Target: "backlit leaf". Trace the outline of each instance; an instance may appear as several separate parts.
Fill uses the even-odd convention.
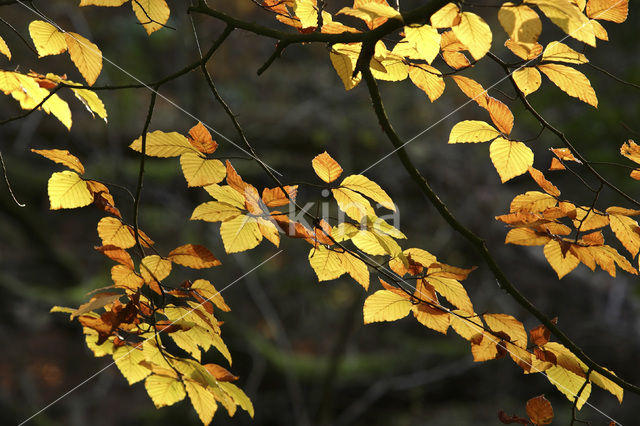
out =
[[[130,228],[118,219],[113,217],[104,217],[98,222],[97,229],[99,235],[102,240],[103,245],[111,245],[125,249],[133,246],[136,242],[133,234]]]
[[[63,165],[79,173],[79,174],[83,174],[85,171],[83,166],[79,159],[73,155],[67,150],[51,149],[47,150],[43,150],[31,149],[32,152],[39,154],[50,160]]]
[[[347,273],[356,281],[366,290],[368,290],[369,284],[369,280],[370,276],[368,268],[365,262],[351,254],[346,252],[339,255],[343,270]]]
[[[521,92],[526,96],[536,91],[540,86],[542,81],[541,76],[539,72],[536,68],[532,67],[525,67],[517,70],[512,74],[512,76],[518,87]]]
[[[417,321],[429,328],[444,334],[446,334],[450,324],[450,319],[451,315],[447,312],[424,303],[419,303],[421,304],[412,305],[411,309]]]
[[[194,210],[191,217],[191,220],[202,220],[210,222],[226,221],[242,214],[242,212],[237,208],[226,203],[222,203],[217,201],[210,201],[199,205]]]
[[[419,65],[409,67],[409,77],[413,83],[427,94],[427,95],[432,103],[441,96],[445,88],[445,82],[438,70],[428,65],[421,64]]]
[[[189,142],[187,138],[176,132],[169,132],[155,131],[146,134],[146,146],[145,152],[147,156],[159,157],[163,158],[179,156],[188,152],[198,152]],[[142,138],[140,137],[131,143],[130,148],[138,152],[142,152]]]
[[[550,20],[564,31],[568,35],[591,46],[595,47],[595,36],[593,28],[589,20],[578,8],[575,4],[568,0],[526,0],[525,3],[537,6]]]
[[[232,253],[239,252],[251,249],[255,247],[261,242],[263,237],[261,233],[256,220],[249,216],[241,215],[225,221],[221,224],[220,233],[226,253]]]
[[[113,355],[114,362],[122,374],[127,380],[130,385],[138,382],[144,379],[151,374],[151,370],[148,368],[140,364],[140,362],[146,360],[142,350],[127,346],[123,346],[116,349]]]
[[[526,411],[533,424],[538,425],[544,425],[549,424],[552,422],[554,415],[553,409],[550,402],[543,396],[545,395],[540,395],[527,401],[526,407]]]
[[[595,107],[599,104],[595,92],[586,76],[580,72],[568,66],[557,64],[545,64],[536,67],[542,72],[557,86],[569,95],[577,98]]]
[[[454,3],[448,3],[433,14],[430,19],[431,25],[435,28],[449,28],[453,26],[457,25],[460,20],[460,12],[458,6]]]
[[[577,64],[583,64],[589,62],[585,55],[574,50],[565,44],[560,42],[555,41],[548,44],[543,53],[542,58],[543,61],[554,61]]]
[[[353,73],[355,69],[357,60],[361,49],[361,43],[355,44],[345,44],[337,43],[331,46],[330,59],[335,70],[342,81],[345,88],[345,90],[350,90],[360,82],[361,78],[360,73],[354,77]]]
[[[214,159],[206,159],[192,152],[186,152],[180,156],[180,161],[184,177],[187,181],[189,187],[204,186],[221,182],[226,177],[226,167],[220,160]]]
[[[341,174],[343,170],[337,162],[325,151],[321,154],[317,155],[312,161],[312,165],[315,172],[322,180],[328,183],[335,181]]]
[[[102,53],[98,47],[87,39],[77,33],[67,32],[64,35],[71,59],[89,85],[93,85],[97,79],[102,69]]]
[[[640,249],[640,228],[637,222],[629,217],[624,215],[609,214],[610,227],[618,239],[634,258]]]
[[[186,394],[183,384],[176,378],[157,375],[151,375],[145,381],[145,387],[156,408],[159,408],[172,405],[184,399]]]
[[[516,5],[511,2],[506,2],[500,8],[498,12],[498,18],[500,23],[509,37],[514,41],[520,43],[536,43],[542,31],[542,23],[537,13],[532,9],[525,5]]]
[[[168,256],[170,261],[181,265],[196,269],[208,268],[222,264],[207,248],[201,245],[186,244],[171,251]]]
[[[519,175],[526,173],[528,168],[533,164],[534,154],[523,142],[510,141],[499,137],[490,144],[490,157],[503,183]]]
[[[50,202],[50,209],[55,210],[65,208],[74,208],[83,207],[93,202],[94,198],[88,187],[86,182],[76,173],[72,171],[54,172],[48,182],[48,194]]]
[[[165,0],[136,0],[131,2],[134,13],[149,35],[155,31],[163,27],[163,26],[168,20],[170,14],[170,10]]]
[[[419,55],[419,59],[424,59],[429,65],[433,61],[440,51],[440,41],[441,37],[437,30],[429,25],[425,24],[425,25],[415,27],[411,26],[404,28],[405,38],[409,44],[414,46]]]
[[[426,281],[433,286],[434,289],[446,299],[450,303],[468,314],[472,314],[474,311],[473,306],[466,291],[460,282],[454,279],[431,276],[427,276]]]
[[[470,12],[462,12],[460,15],[460,22],[456,25],[452,27],[453,32],[460,42],[465,45],[467,49],[476,60],[480,59],[491,49],[492,34],[491,30],[487,23],[479,16]]]
[[[484,332],[483,324],[479,316],[475,314],[470,314],[467,312],[459,310],[452,310],[450,317],[450,324],[454,331],[467,340],[472,340],[473,337]]]
[[[491,140],[502,135],[494,127],[483,121],[467,120],[458,123],[452,128],[448,143],[458,143],[479,142],[483,142]]]
[[[332,189],[332,193],[340,209],[347,214],[350,218],[359,222],[366,216],[375,216],[374,211],[369,201],[364,198],[363,196],[356,192],[349,189],[341,188]]]
[[[585,381],[585,377],[558,365],[559,366],[553,366],[545,371],[549,382],[555,386],[566,396],[569,401],[573,402],[576,398],[576,396],[582,387]],[[588,383],[584,388],[578,399],[576,406],[577,410],[581,409],[584,404],[590,396],[591,388],[591,383]]]
[[[115,284],[119,288],[124,288],[129,290],[135,292],[139,289],[144,285],[144,279],[138,274],[133,270],[133,267],[129,267],[125,265],[116,265],[111,268],[111,277]]]
[[[555,240],[550,240],[544,247],[544,255],[551,266],[556,272],[560,279],[577,267],[580,262],[571,252],[563,250],[560,243]]]
[[[319,246],[312,248],[309,253],[309,262],[317,276],[319,281],[323,281],[332,280],[337,278],[346,272],[341,259],[342,254],[320,245]]]
[[[36,20],[29,23],[29,33],[36,47],[39,57],[50,55],[56,55],[65,52],[67,49],[67,43],[65,39],[65,35],[54,26],[44,21]]]
[[[387,193],[376,183],[362,175],[349,175],[341,182],[340,186],[357,192],[376,201],[382,206],[393,211],[396,211],[395,205]]]
[[[609,21],[618,23],[622,23],[627,19],[628,11],[628,0],[588,0],[587,3],[585,12],[589,18]]]
[[[209,425],[217,409],[217,404],[212,393],[207,390],[207,388],[198,382],[186,380],[184,383],[185,388],[193,407],[198,414],[199,418],[205,426]]]
[[[633,140],[630,139],[622,145],[620,149],[620,154],[640,165],[640,145],[636,144]]]
[[[1,37],[0,38],[0,53],[4,55],[10,60],[11,60],[11,52],[5,40]]]
[[[367,298],[364,303],[363,314],[364,312],[364,323],[367,324],[374,322],[389,321],[394,321],[402,318],[408,315],[412,308],[412,304],[407,297],[400,295],[388,290],[378,290]]]
[[[532,229],[526,228],[514,228],[509,231],[505,239],[505,243],[527,246],[532,246],[545,245],[550,239],[550,237],[546,235],[538,233]]]
[[[171,261],[163,258],[157,255],[150,255],[143,258],[141,262],[140,272],[146,283],[154,281],[161,281],[169,275],[172,268]]]
[[[214,304],[221,310],[226,312],[231,311],[229,307],[225,302],[221,294],[209,281],[203,279],[199,279],[194,281],[190,287],[189,287],[191,291],[197,292],[201,297],[210,302]]]
[[[489,328],[493,331],[497,333],[501,332],[507,334],[510,338],[510,342],[522,348],[527,348],[527,333],[522,323],[512,316],[504,314],[484,314],[482,317]]]

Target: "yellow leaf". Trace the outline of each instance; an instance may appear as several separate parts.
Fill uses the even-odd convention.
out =
[[[351,240],[357,248],[370,255],[387,255],[394,257],[401,253],[401,249],[394,239],[387,235],[368,230],[361,230],[354,236],[353,236]]]
[[[293,10],[300,21],[301,27],[303,29],[309,28],[313,28],[317,27],[318,23],[318,12],[315,0],[294,0],[293,6]]]
[[[93,85],[97,79],[102,69],[102,53],[98,47],[87,39],[77,33],[69,32],[65,32],[64,36],[69,52],[70,57],[82,75],[89,85]]]
[[[550,20],[564,31],[568,35],[593,47],[596,46],[594,30],[589,20],[578,8],[575,4],[568,0],[526,0],[525,3],[537,6]]]
[[[170,15],[170,10],[165,0],[136,0],[131,2],[132,8],[137,18],[145,29],[148,35],[161,28],[166,24]]]
[[[509,231],[505,239],[505,243],[527,246],[532,246],[545,245],[550,239],[550,237],[546,235],[542,235],[537,233],[533,230],[528,228],[514,228]]]
[[[217,403],[212,393],[205,387],[199,383],[186,380],[184,382],[185,388],[193,407],[198,414],[200,419],[205,426],[209,425],[214,415],[217,408]]]
[[[444,334],[446,334],[450,324],[450,319],[451,315],[447,312],[422,303],[416,305],[412,305],[411,309],[417,321],[429,328]]]
[[[432,103],[441,96],[445,88],[445,82],[438,70],[428,65],[420,64],[420,65],[409,66],[409,77],[413,83],[427,94],[427,95]]]
[[[146,283],[154,281],[161,281],[170,274],[172,267],[171,261],[163,258],[157,255],[150,255],[143,258],[141,262],[140,272]]]
[[[229,307],[224,300],[221,294],[209,281],[202,279],[198,279],[191,284],[190,291],[196,291],[200,296],[216,305],[219,309],[226,312],[230,311]]]
[[[634,258],[640,249],[640,228],[637,222],[629,217],[624,215],[611,214],[609,215],[610,227],[618,239]]]
[[[548,194],[537,191],[529,191],[524,194],[520,194],[513,199],[510,206],[510,212],[524,211],[531,212],[542,212],[547,209],[556,206],[557,202],[556,198]]]
[[[500,137],[492,142],[490,146],[490,157],[503,183],[515,177],[523,174],[527,172],[529,167],[533,165],[534,154],[523,142],[510,141]]]
[[[8,46],[5,41],[1,36],[0,39],[0,53],[4,54],[10,61],[11,59],[11,52]]]
[[[310,264],[317,276],[319,281],[324,281],[336,279],[346,272],[341,259],[341,253],[329,249],[321,245],[320,245],[310,250],[308,258]]]
[[[480,59],[491,49],[492,34],[491,30],[487,23],[479,16],[470,12],[462,12],[460,15],[460,21],[457,25],[452,27],[453,32],[460,42],[465,45],[467,49],[476,60]]]
[[[622,23],[627,19],[628,11],[628,0],[588,0],[586,7],[586,14],[589,18],[596,19],[605,20],[617,23]]]
[[[490,141],[501,135],[494,127],[483,121],[467,120],[458,123],[452,128],[448,143],[457,143],[480,142]]]
[[[511,39],[507,39],[504,45],[513,53],[526,61],[530,61],[537,58],[541,54],[543,50],[543,46],[538,43],[519,43]]]
[[[389,267],[396,273],[401,276],[405,275],[409,271],[408,266],[408,262],[406,262],[406,258],[411,258],[412,262],[418,263],[424,267],[428,267],[432,264],[436,263],[437,261],[436,257],[424,250],[416,248],[410,248],[402,252],[404,258],[405,258],[404,262],[400,256],[390,260],[389,263]]]
[[[347,214],[350,218],[359,222],[366,216],[375,216],[374,211],[368,200],[358,193],[348,189],[340,188],[332,189],[333,195],[340,209]]]
[[[609,40],[607,31],[606,30],[599,21],[598,21],[591,19],[590,22],[594,30],[595,36],[599,39],[604,41],[608,41]]]
[[[472,314],[474,311],[473,306],[466,291],[460,282],[452,278],[432,277],[428,276],[424,279],[440,294],[450,303],[459,309],[466,312],[468,314]]]
[[[346,252],[342,253],[338,253],[343,269],[347,273],[366,290],[368,291],[370,274],[369,273],[368,268],[365,262],[351,254]]]
[[[341,174],[343,170],[337,162],[325,151],[321,154],[317,155],[312,161],[312,165],[315,172],[322,180],[328,183],[332,182],[338,178]]]
[[[408,315],[411,310],[412,304],[407,297],[400,295],[388,290],[378,290],[367,298],[364,303],[363,311],[364,315],[364,323],[367,324],[374,322],[393,321],[400,319]]]
[[[190,219],[193,220],[202,220],[210,222],[226,221],[242,214],[242,212],[237,208],[228,204],[215,201],[210,201],[199,205],[195,208]]]
[[[510,342],[522,348],[527,348],[527,333],[522,323],[512,316],[504,314],[484,314],[483,318],[488,327],[493,331],[497,333],[501,332],[506,334],[510,337]]]
[[[640,165],[640,145],[636,144],[633,140],[630,139],[622,145],[620,149],[620,153],[627,158],[636,163]]]
[[[544,254],[548,262],[558,275],[559,279],[560,279],[577,267],[580,262],[581,261],[568,251],[563,252],[561,245],[557,240],[550,240],[544,247]]]
[[[48,192],[50,203],[50,208],[53,210],[64,208],[74,208],[83,207],[93,202],[93,194],[90,192],[86,182],[76,173],[71,171],[54,172],[48,182]]]
[[[220,232],[225,250],[228,253],[240,252],[254,248],[261,242],[263,237],[261,233],[256,220],[249,216],[241,215],[232,219],[224,221],[221,225]]]
[[[575,373],[560,366],[553,366],[545,372],[550,383],[552,384],[566,396],[569,401],[573,402],[576,398],[576,396],[582,387],[586,379],[582,376]],[[584,388],[576,404],[576,408],[581,409],[584,404],[590,396],[591,388],[591,383],[588,383]]]
[[[472,346],[471,344],[472,355],[474,359],[474,362],[479,362],[486,361],[494,359],[498,356],[498,352],[497,345],[500,341],[488,333],[480,334],[481,339],[478,343],[476,336],[471,340]]]
[[[152,375],[145,380],[145,387],[156,408],[159,408],[172,405],[184,399],[186,395],[183,384],[176,378],[157,375]]]
[[[190,152],[198,153],[198,151],[191,145],[186,137],[176,132],[169,132],[155,131],[146,134],[146,155],[149,156],[165,158],[170,157],[180,156],[185,153]],[[138,152],[142,152],[142,136],[132,142],[130,148]]]
[[[402,20],[402,18],[399,12],[387,4],[381,3],[370,2],[359,5],[357,8],[352,8],[346,7],[340,10],[337,14],[344,14],[355,17],[370,23],[379,18],[392,18]]]
[[[206,159],[192,152],[187,152],[181,155],[180,160],[182,170],[189,187],[204,186],[221,182],[226,177],[226,167],[222,162],[216,159]]]
[[[506,135],[510,134],[513,128],[514,120],[513,114],[509,108],[502,102],[492,97],[487,96],[487,110],[489,111],[491,120],[502,133]]]
[[[458,23],[460,19],[460,13],[459,9],[457,5],[453,3],[448,3],[432,15],[430,19],[431,25],[435,28],[448,28],[452,27]]]
[[[509,355],[516,364],[522,368],[525,373],[531,372],[533,365],[533,355],[525,349],[507,342],[504,343],[505,348]]]
[[[405,62],[403,57],[387,50],[386,47],[382,41],[378,41],[375,47],[375,53],[370,62],[371,74],[377,79],[388,81],[400,81],[406,79],[408,75],[409,66]]]
[[[354,77],[353,73],[355,69],[357,60],[361,49],[361,43],[353,44],[345,44],[337,43],[331,46],[330,59],[335,70],[343,83],[346,91],[350,90],[360,82],[361,78],[360,73]]]
[[[142,350],[127,346],[120,346],[113,354],[113,358],[116,365],[120,371],[127,380],[130,385],[138,382],[144,379],[151,374],[151,370],[144,366],[139,364],[141,361],[145,361],[145,357]]]
[[[550,43],[549,43],[543,52],[542,59],[544,61],[553,61],[577,64],[583,64],[589,62],[585,55],[574,50],[565,44],[560,42],[555,41]]]
[[[259,228],[262,235],[269,241],[277,247],[279,246],[280,239],[279,232],[278,228],[272,219],[263,219],[265,218],[257,218]]]
[[[598,372],[592,371],[589,377],[591,382],[613,394],[618,400],[620,404],[622,403],[624,390],[618,385]],[[604,369],[610,372],[615,375],[611,370]]]
[[[144,282],[143,278],[139,275],[131,268],[124,265],[116,265],[111,268],[111,275],[112,279],[117,287],[127,289],[133,292],[135,292],[143,286]]]
[[[132,230],[118,219],[114,217],[104,217],[98,222],[97,229],[99,235],[102,240],[102,245],[113,245],[125,249],[134,246],[136,242]]]
[[[586,76],[580,72],[568,66],[557,64],[543,64],[536,67],[541,71],[557,86],[569,95],[577,98],[595,107],[599,104],[595,92]]]
[[[219,382],[218,385],[226,394],[232,398],[234,402],[246,411],[253,419],[254,415],[254,409],[253,405],[251,401],[245,393],[238,387],[232,383],[226,382]]]
[[[82,102],[92,115],[95,113],[107,123],[107,112],[105,107],[103,103],[95,92],[87,89],[81,89],[71,88],[71,89],[78,99]]]
[[[243,195],[228,185],[222,185],[212,184],[214,185],[209,185],[204,188],[212,197],[220,202],[225,203],[236,208],[241,209],[245,209],[245,199]]]
[[[454,331],[467,340],[471,340],[476,335],[484,333],[483,324],[479,316],[475,314],[471,315],[467,312],[459,310],[452,310],[450,317],[450,324]]]
[[[536,91],[540,87],[542,79],[540,74],[538,70],[533,67],[525,67],[517,70],[512,74],[513,79],[521,92],[526,96]]]
[[[29,33],[36,47],[39,57],[50,55],[56,55],[65,52],[67,49],[67,43],[65,39],[65,35],[54,26],[46,22],[38,20],[34,20],[29,25]]]
[[[425,25],[415,27],[411,26],[404,27],[405,37],[406,41],[415,48],[419,56],[414,59],[424,59],[429,65],[436,58],[440,50],[440,45],[441,37],[437,30],[426,23]]]
[[[79,174],[83,174],[85,171],[83,166],[79,159],[73,155],[67,150],[52,149],[48,150],[43,150],[31,149],[32,152],[39,154],[50,160],[63,165],[79,173]]]
[[[525,5],[516,5],[511,2],[506,2],[499,8],[498,17],[500,23],[509,37],[515,42],[528,44],[537,42],[542,30],[542,23],[537,13],[532,9]]]
[[[341,182],[340,187],[346,188],[359,193],[370,198],[389,210],[396,211],[395,205],[387,193],[376,183],[370,180],[366,177],[362,175],[349,175]]]

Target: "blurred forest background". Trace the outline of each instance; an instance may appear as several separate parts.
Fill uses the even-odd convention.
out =
[[[525,375],[507,359],[474,364],[466,340],[440,335],[411,320],[362,326],[363,289],[347,278],[319,284],[307,261],[307,247],[303,242],[283,240],[281,254],[222,293],[233,311],[223,315],[223,335],[235,360],[231,369],[257,408],[254,421],[243,411],[231,419],[219,408],[213,424],[458,425],[498,424],[497,410],[524,415],[525,400],[543,393],[554,403],[557,424],[569,424],[571,404],[540,375]],[[49,212],[46,185],[50,174],[60,168],[30,152],[29,148],[68,149],[84,162],[89,177],[135,189],[139,157],[126,147],[141,133],[150,93],[144,89],[99,93],[109,112],[109,125],[91,117],[78,102],[72,102],[74,122],[70,133],[55,119],[40,112],[1,127],[1,150],[14,193],[27,207],[19,208],[11,199],[3,182],[0,196],[0,424],[19,423],[112,361],[94,357],[85,346],[80,325],[48,310],[54,305],[79,306],[89,291],[109,284],[109,261],[91,248],[100,243],[95,226],[101,215],[94,209]],[[492,218],[507,211],[513,195],[535,188],[526,175],[503,185],[490,162],[487,144],[448,146],[446,142],[453,123],[463,119],[487,119],[485,112],[471,103],[408,145],[408,152],[454,214],[487,241],[489,247],[519,289],[550,317],[557,316],[562,329],[591,356],[630,382],[640,384],[640,286],[637,278],[621,272],[615,280],[603,271],[592,273],[583,265],[559,282],[540,249],[503,245],[506,228]],[[357,173],[392,150],[377,124],[364,86],[346,93],[331,65],[326,45],[292,46],[260,78],[255,73],[275,48],[273,42],[237,30],[215,55],[208,66],[221,93],[236,114],[262,160],[284,174],[285,183],[312,179],[311,159],[326,149],[350,173]],[[95,42],[109,59],[142,81],[154,81],[199,58],[185,2],[170,0],[172,29],[165,28],[148,37],[127,5],[119,8],[77,7],[78,1],[36,1],[35,5],[64,28],[80,33]],[[224,264],[204,274],[219,290],[276,252],[267,242],[247,254],[225,255],[216,224],[188,221],[194,207],[208,198],[202,189],[187,189],[176,159],[148,160],[140,225],[165,252],[182,243],[204,243]],[[502,312],[516,315],[529,328],[539,325],[505,294],[472,248],[449,228],[412,183],[394,155],[366,173],[386,190],[400,207],[401,229],[409,238],[404,247],[426,248],[445,263],[467,267],[481,266],[464,282],[478,312]],[[621,162],[619,146],[640,131],[640,93],[583,64],[600,100],[598,110],[569,97],[544,79],[542,89],[528,99],[591,160]],[[200,424],[187,401],[157,411],[140,383],[130,387],[114,365],[29,422],[35,425],[129,425]],[[407,80],[401,83],[380,83],[390,119],[406,141],[468,100],[457,88],[449,88],[435,104]],[[585,51],[591,62],[626,80],[640,83],[639,10],[631,4],[629,19],[623,24],[604,23],[611,39]],[[220,106],[213,100],[200,73],[195,72],[162,87],[161,94],[235,142],[236,133]],[[37,60],[12,31],[0,25],[0,33],[13,49],[14,61],[1,58],[2,68],[67,73],[72,80],[82,81],[66,55]],[[625,425],[637,422],[640,397],[626,393],[623,407],[608,393],[595,388],[589,402]],[[151,129],[186,133],[197,122],[167,101],[159,98]],[[239,17],[276,27],[282,26],[249,0],[211,4]],[[530,114],[496,90],[492,94],[508,104],[516,116],[515,138],[530,139],[540,130]],[[28,38],[27,23],[39,18],[20,5],[0,7],[0,16]],[[546,170],[552,157],[545,148],[560,146],[560,141],[548,131],[530,144],[536,153],[536,168]],[[569,174],[551,176],[562,191],[578,202],[590,203],[590,193]],[[515,59],[502,47],[506,37],[497,22],[494,8],[475,8],[494,29],[493,52],[508,60]],[[633,196],[640,196],[638,182],[630,179],[626,170],[600,165],[605,175]],[[193,16],[204,49],[216,38],[224,26],[210,18]],[[272,184],[254,162],[234,161],[243,178],[261,188]],[[501,69],[486,61],[462,75],[475,76],[486,88],[502,76]],[[107,61],[97,84],[122,84],[134,81]],[[0,101],[0,120],[21,113],[16,102],[7,97]],[[124,216],[131,217],[131,199],[125,191],[112,189]],[[606,418],[587,406],[579,414],[597,425],[609,424]],[[599,205],[625,205],[609,191],[603,191]],[[547,20],[541,43],[562,36]],[[241,155],[232,145],[217,137],[222,155]],[[334,12],[349,2],[327,0],[327,9]],[[317,198],[315,191],[302,187],[298,197]],[[514,89],[506,81],[497,87],[511,95]],[[222,357],[212,351],[210,360],[226,365]],[[402,1],[403,10],[423,2]]]

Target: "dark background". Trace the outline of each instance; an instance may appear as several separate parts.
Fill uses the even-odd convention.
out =
[[[306,259],[308,246],[300,241],[282,240],[284,252],[222,293],[233,311],[222,315],[224,337],[235,360],[231,369],[256,406],[255,420],[241,411],[231,420],[220,406],[213,424],[335,424],[454,425],[497,424],[497,410],[525,415],[525,400],[543,393],[554,403],[557,424],[569,424],[571,405],[542,375],[525,375],[509,359],[473,364],[468,343],[457,336],[442,336],[411,320],[363,326],[361,311],[365,293],[350,277],[319,284]],[[72,96],[64,95],[72,105],[74,124],[70,133],[54,118],[39,112],[0,128],[0,147],[15,196],[27,206],[21,209],[10,198],[4,184],[0,194],[0,424],[18,424],[110,363],[110,358],[95,359],[85,345],[79,324],[68,322],[65,315],[47,313],[53,305],[79,306],[89,291],[110,284],[108,260],[91,248],[100,244],[95,227],[101,216],[95,209],[48,211],[46,181],[59,167],[29,152],[29,148],[68,149],[84,162],[88,177],[135,189],[139,158],[126,147],[141,133],[150,95],[148,89],[99,93],[109,112],[109,125],[91,117]],[[492,218],[507,211],[513,195],[536,188],[526,175],[502,185],[490,161],[487,144],[446,145],[452,124],[464,119],[488,120],[488,114],[471,103],[408,145],[408,153],[459,220],[483,237],[510,279],[546,314],[559,317],[559,325],[586,353],[630,382],[640,383],[637,361],[640,347],[639,280],[621,271],[616,279],[599,270],[593,274],[583,265],[559,282],[540,249],[503,245],[506,228]],[[233,109],[262,160],[284,174],[284,181],[312,180],[311,159],[326,149],[350,175],[359,172],[393,149],[377,123],[363,84],[346,93],[329,62],[325,45],[293,46],[259,78],[255,73],[274,49],[274,42],[237,30],[215,55],[208,66],[221,93]],[[192,28],[183,2],[171,1],[170,29],[163,29],[148,37],[127,5],[119,8],[77,7],[77,2],[53,1],[35,3],[65,29],[75,31],[95,42],[106,57],[144,82],[156,80],[198,59]],[[225,255],[216,224],[188,221],[194,207],[207,199],[202,189],[187,189],[177,159],[148,160],[141,210],[141,225],[164,253],[185,242],[207,244],[224,265],[190,277],[210,279],[219,290],[277,251],[267,241],[248,253]],[[498,285],[475,251],[445,223],[409,179],[394,155],[366,173],[388,191],[400,208],[401,229],[409,238],[403,247],[422,247],[447,263],[465,267],[480,266],[465,283],[477,311],[515,314],[529,328],[538,325]],[[553,124],[558,126],[590,160],[622,162],[618,147],[640,129],[638,90],[617,82],[588,66],[582,66],[600,98],[597,110],[562,93],[545,78],[541,89],[528,99]],[[130,387],[115,367],[110,367],[30,421],[30,425],[143,425],[200,423],[187,400],[157,411],[140,383]],[[444,96],[433,104],[410,81],[379,84],[391,119],[402,138],[409,139],[467,101],[449,79]],[[604,23],[611,39],[585,51],[590,61],[629,81],[640,82],[637,30],[640,16],[633,6],[626,24]],[[231,123],[209,93],[200,73],[193,73],[162,87],[161,94],[236,142]],[[72,80],[82,81],[66,54],[38,60],[6,26],[0,26],[0,33],[12,49],[14,60],[0,59],[5,70],[67,73]],[[635,424],[640,397],[628,393],[622,406],[608,393],[594,386],[589,402],[623,424]],[[164,100],[159,99],[150,130],[187,132],[197,121]],[[242,18],[283,27],[248,0],[210,3]],[[513,138],[530,139],[540,127],[520,105],[494,90],[491,94],[506,102],[517,116]],[[592,196],[571,174],[549,174],[572,202],[589,204]],[[28,39],[27,24],[37,17],[20,5],[0,7],[0,15]],[[536,168],[547,169],[552,155],[545,149],[562,145],[553,134],[546,132],[528,145],[536,152]],[[493,8],[476,8],[494,29],[493,52],[509,61],[516,59],[502,47],[505,37]],[[622,168],[601,167],[603,174],[633,196],[639,196],[638,185]],[[243,178],[260,188],[273,185],[254,162],[234,161]],[[210,18],[194,16],[203,47],[207,48],[224,27]],[[502,77],[501,69],[485,61],[463,74],[477,78],[486,87]],[[124,84],[133,80],[105,60],[98,84]],[[111,189],[125,217],[131,217],[132,202],[125,190]],[[16,102],[7,96],[0,101],[0,119],[21,113]],[[604,426],[609,420],[587,405],[579,415]],[[544,18],[543,45],[563,34]],[[604,191],[597,206],[626,205],[610,191]],[[216,136],[222,155],[241,155],[231,144]],[[299,199],[318,197],[314,189],[302,189]],[[328,10],[335,11],[347,3],[328,0]],[[226,364],[213,350],[205,359]],[[405,11],[422,2],[404,0]],[[497,87],[511,95],[512,87],[504,82]],[[606,241],[619,248],[611,234]]]

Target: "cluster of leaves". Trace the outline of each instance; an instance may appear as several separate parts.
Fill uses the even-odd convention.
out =
[[[496,218],[511,227],[505,242],[520,245],[544,245],[544,254],[561,279],[581,262],[593,270],[598,266],[615,277],[616,266],[635,275],[638,271],[629,260],[605,243],[601,228],[608,227],[634,259],[640,250],[640,228],[633,218],[640,210],[611,206],[601,213],[594,206],[579,206],[561,198],[559,190],[534,167],[534,152],[523,142],[511,139],[515,118],[507,105],[489,94],[482,84],[459,73],[488,57],[502,65],[522,100],[541,87],[541,73],[567,94],[597,108],[598,99],[586,76],[573,67],[589,62],[584,54],[564,43],[568,36],[590,47],[609,36],[600,21],[623,22],[627,17],[628,0],[526,0],[518,4],[506,2],[497,10],[497,18],[509,38],[504,45],[518,60],[506,64],[490,52],[494,33],[482,17],[453,2],[428,13],[428,18],[406,18],[384,0],[359,0],[335,13],[346,20],[341,23],[316,0],[263,0],[261,6],[301,34],[344,35],[348,40],[330,42],[330,60],[347,91],[364,80],[411,81],[434,102],[444,93],[447,77],[471,100],[488,112],[490,121],[466,120],[453,125],[448,143],[490,142],[490,157],[503,183],[528,172],[544,192],[532,191],[514,197],[508,214]],[[178,157],[188,187],[202,187],[213,199],[195,207],[190,219],[220,223],[220,235],[227,254],[254,249],[265,239],[279,247],[281,236],[305,240],[310,245],[308,261],[320,282],[348,275],[368,292],[372,271],[378,274],[382,288],[367,297],[363,310],[364,322],[395,321],[412,313],[418,323],[445,335],[450,328],[469,343],[474,360],[480,362],[509,356],[526,374],[542,372],[579,410],[590,396],[592,382],[622,400],[623,388],[588,366],[564,345],[550,341],[550,331],[542,325],[527,332],[522,322],[506,313],[477,313],[462,283],[473,270],[447,265],[422,248],[402,248],[399,242],[407,237],[377,213],[398,211],[392,199],[378,184],[360,174],[346,176],[338,183],[344,169],[325,151],[311,160],[312,168],[322,183],[313,186],[331,194],[331,209],[336,215],[313,216],[298,206],[298,186],[281,184],[260,190],[242,179],[228,159],[214,157],[218,145],[200,122],[185,135],[176,132],[148,131],[129,146],[143,155],[163,158]],[[130,384],[142,380],[156,407],[170,405],[188,396],[204,424],[210,423],[219,402],[233,416],[238,405],[253,415],[252,403],[231,381],[238,379],[219,364],[202,364],[202,352],[214,347],[231,363],[230,355],[222,339],[215,309],[229,311],[221,295],[209,281],[201,278],[170,285],[173,264],[201,270],[221,264],[204,246],[185,244],[163,256],[137,225],[125,222],[106,184],[85,178],[82,163],[66,150],[33,150],[69,169],[52,175],[47,188],[52,209],[84,207],[92,203],[107,214],[96,226],[103,245],[95,248],[116,263],[111,270],[112,284],[94,293],[88,302],[76,309],[54,307],[82,323],[88,345],[96,356],[110,355]],[[28,26],[39,57],[67,52],[89,86],[85,86],[58,75],[0,71],[0,89],[29,111],[42,109],[71,128],[69,105],[56,94],[62,88],[69,88],[92,113],[106,120],[107,112],[92,88],[102,69],[102,52],[86,38],[37,19]],[[81,0],[80,5],[119,7],[128,2],[148,35],[166,25],[170,12],[165,0]],[[545,402],[534,398],[526,410],[533,424],[547,424],[554,415]],[[539,43],[542,31],[542,14],[568,35],[543,45]],[[574,149],[558,148],[550,170],[564,170],[569,162],[580,162]],[[640,165],[640,147],[631,141],[622,145],[621,154]],[[376,34],[360,42],[349,42],[348,36]],[[0,38],[0,53],[12,57],[7,44]],[[170,339],[182,352],[170,351],[162,339]],[[634,168],[630,177],[640,179],[640,168]],[[503,420],[521,422],[529,420],[504,416]]]
[[[103,245],[94,248],[116,263],[111,269],[112,284],[93,292],[89,300],[77,309],[54,307],[51,311],[68,313],[71,320],[76,319],[83,327],[87,345],[97,357],[110,355],[119,369],[131,385],[144,379],[146,390],[157,408],[172,405],[188,396],[203,423],[209,424],[219,403],[233,416],[238,406],[253,415],[253,407],[247,396],[231,382],[238,379],[221,365],[201,362],[202,354],[214,346],[231,365],[231,356],[221,336],[220,323],[214,315],[216,309],[226,312],[230,310],[219,291],[208,280],[198,279],[170,285],[170,275],[174,265],[197,269],[205,269],[221,265],[220,261],[204,246],[189,244],[181,245],[163,256],[153,247],[153,241],[142,231],[125,223],[107,187],[100,182],[83,178],[84,168],[80,161],[66,150],[32,150],[37,153],[70,169],[54,173],[49,180],[48,191],[51,209],[76,208],[93,203],[108,214],[98,222],[97,231]],[[172,353],[162,341],[168,338],[185,353]],[[145,248],[155,253],[145,255]]]

